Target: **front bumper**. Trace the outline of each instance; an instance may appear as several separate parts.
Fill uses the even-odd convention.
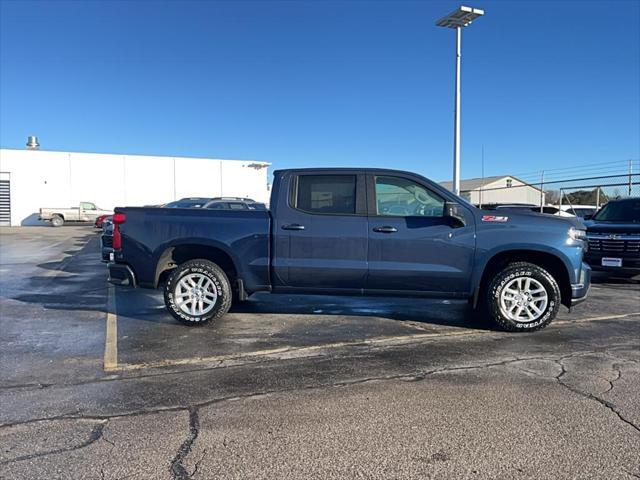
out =
[[[137,285],[135,275],[132,269],[128,265],[111,262],[108,265],[109,276],[108,281],[114,285],[121,286],[129,286],[136,287]]]
[[[614,252],[609,254],[590,254],[585,257],[585,261],[589,263],[594,271],[598,271],[616,273],[624,273],[635,274],[640,273],[640,257],[634,257],[620,256]],[[622,267],[606,266],[602,266],[602,257],[619,257],[622,261]]]
[[[591,283],[591,273],[592,269],[588,264],[583,262],[582,265],[579,283],[571,285],[571,295],[572,293],[571,304],[572,306],[576,305],[586,300]]]

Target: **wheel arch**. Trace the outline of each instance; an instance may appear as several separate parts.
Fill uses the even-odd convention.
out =
[[[233,288],[239,275],[238,263],[231,252],[222,245],[209,241],[198,240],[194,239],[187,242],[182,242],[178,244],[164,246],[158,249],[154,279],[154,287],[156,288],[166,280],[172,270],[181,264],[189,260],[200,259],[210,260],[220,266],[227,276]]]
[[[561,303],[567,307],[571,307],[571,299],[572,295],[569,269],[565,260],[558,254],[546,251],[523,248],[521,249],[513,249],[496,252],[491,256],[489,256],[482,269],[481,274],[475,283],[473,302],[473,308],[477,306],[479,297],[481,298],[490,281],[491,276],[503,268],[509,263],[516,262],[527,262],[540,266],[549,272],[557,282],[560,289],[561,297]]]

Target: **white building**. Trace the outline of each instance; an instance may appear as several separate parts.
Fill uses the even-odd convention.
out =
[[[40,207],[76,207],[82,200],[94,203],[100,208],[111,209],[117,206],[137,206],[162,204],[184,197],[205,197],[228,196],[249,197],[259,202],[268,203],[269,197],[267,172],[269,163],[252,161],[197,158],[82,153],[33,150],[0,149],[0,225],[39,225],[38,214]]]
[[[505,175],[507,176],[497,176],[464,180],[460,181],[460,188],[461,196],[473,204],[518,203],[540,205],[541,195],[540,189],[513,176]],[[442,186],[450,190],[452,189],[452,182],[440,182]]]

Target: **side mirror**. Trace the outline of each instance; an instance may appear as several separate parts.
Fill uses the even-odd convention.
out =
[[[466,223],[464,216],[460,212],[460,208],[459,204],[455,202],[451,202],[447,201],[444,205],[444,217],[450,220],[450,225],[454,228],[465,227]]]

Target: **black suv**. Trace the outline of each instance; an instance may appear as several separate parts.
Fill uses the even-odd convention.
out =
[[[585,255],[585,261],[590,264],[593,270],[624,273],[634,275],[640,273],[640,197],[634,197],[625,199],[610,201],[595,214],[590,220],[586,221],[588,241],[588,251]]]

